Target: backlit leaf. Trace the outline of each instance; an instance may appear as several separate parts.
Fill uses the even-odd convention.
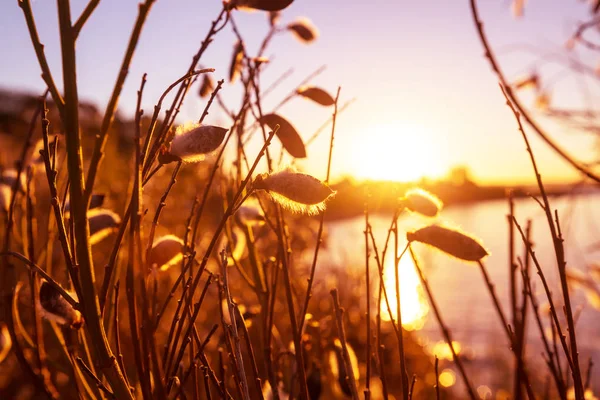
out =
[[[278,124],[280,127],[276,134],[285,150],[291,155],[296,158],[306,158],[306,151],[305,146],[300,136],[294,127],[284,118],[276,114],[267,114],[262,117],[259,122],[267,125],[273,130]]]
[[[297,89],[297,94],[307,98],[321,105],[326,106],[330,106],[336,103],[331,95],[324,90],[320,88],[316,87],[310,87],[304,86]]]

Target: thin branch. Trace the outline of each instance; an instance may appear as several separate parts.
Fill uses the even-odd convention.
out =
[[[17,258],[33,270],[34,270],[39,274],[55,289],[64,297],[67,302],[73,306],[77,310],[81,309],[80,304],[61,286],[49,275],[40,267],[32,261],[23,255],[19,253],[11,251],[4,252],[0,252],[0,256],[11,256]]]
[[[570,343],[570,351],[572,362],[571,366],[574,383],[576,397],[578,400],[583,399],[584,394],[582,377],[579,364],[579,357],[576,339],[574,319],[572,310],[566,273],[566,265],[562,235],[554,222],[549,202],[534,155],[520,120],[520,114],[515,105],[510,101],[507,89],[500,85],[501,90],[505,97],[508,106],[514,114],[519,130],[522,136],[529,154],[541,195],[543,200],[545,213],[552,238],[560,280],[567,320]],[[471,0],[473,6],[474,0]]]
[[[62,119],[64,105],[64,101],[57,88],[52,76],[44,51],[44,45],[40,42],[31,6],[30,0],[19,0],[18,3],[24,14],[31,40],[42,72],[42,78],[46,84]]]
[[[480,19],[476,4],[476,0],[470,0],[471,8],[473,17],[481,42],[485,49],[485,55],[498,78],[501,84],[505,89],[506,94],[525,120],[543,141],[547,143],[553,150],[572,166],[586,176],[600,183],[600,176],[592,172],[584,165],[567,153],[562,147],[552,140],[532,118],[519,101],[512,91],[508,83],[497,62],[491,47],[483,30],[483,24]]]
[[[305,318],[312,293],[312,289],[316,268],[319,251],[322,243],[322,237],[324,226],[325,211],[321,212],[321,213],[317,235],[317,239],[311,268],[304,303],[300,313],[300,318],[298,327],[301,332],[305,323]],[[338,87],[334,105],[334,111],[332,115],[332,129],[330,139],[329,151],[327,169],[325,183],[329,183],[332,156],[336,122],[338,110],[338,104],[341,87]]]
[[[148,0],[140,4],[137,18],[129,40],[125,55],[121,64],[118,77],[116,81],[109,101],[106,108],[101,126],[100,134],[96,140],[92,156],[91,156],[85,188],[86,203],[90,200],[97,172],[101,163],[109,129],[111,125],[118,105],[119,97],[128,74],[130,65],[145,22],[151,8],[155,0]],[[83,24],[89,16],[86,12],[91,13],[100,0],[90,0],[90,2],[75,25],[74,30],[75,39],[79,33],[78,26],[81,20],[80,30]]]
[[[105,394],[111,398],[115,399],[117,398],[103,383],[90,369],[85,363],[81,357],[76,357],[76,360],[79,365],[82,369],[96,384],[98,388],[102,390]]]
[[[101,0],[90,0],[80,16],[77,20],[73,26],[74,35],[76,39],[80,33],[83,26],[87,21]]]
[[[411,245],[408,244],[409,251],[421,282],[429,299],[429,302],[434,311],[435,316],[437,320],[443,335],[450,349],[454,362],[456,365],[463,380],[463,382],[467,390],[468,395],[471,400],[475,400],[479,398],[475,393],[469,380],[465,369],[461,360],[454,347],[450,331],[442,320],[442,317],[436,302],[435,301],[430,287],[420,267]]]

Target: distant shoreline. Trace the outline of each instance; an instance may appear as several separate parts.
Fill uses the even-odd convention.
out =
[[[517,199],[539,194],[538,186],[480,186],[469,180],[458,185],[454,183],[442,181],[436,182],[406,183],[384,182],[368,182],[354,183],[347,180],[331,186],[337,191],[336,196],[329,202],[326,218],[330,220],[341,220],[363,215],[365,208],[365,202],[369,193],[369,210],[373,213],[392,213],[396,206],[398,198],[402,197],[405,191],[414,187],[419,187],[429,191],[439,197],[447,207],[465,204],[507,199],[508,193],[512,193],[513,198]],[[577,183],[573,184],[554,184],[545,186],[548,196],[556,197],[574,194],[577,195],[598,193],[600,189],[598,185]]]

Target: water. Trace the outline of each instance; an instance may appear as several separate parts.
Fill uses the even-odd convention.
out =
[[[450,327],[454,339],[460,343],[464,354],[470,354],[481,360],[492,355],[510,363],[511,355],[506,337],[477,265],[463,262],[416,243],[415,247],[422,268],[429,281],[445,322]],[[491,255],[485,259],[485,264],[492,279],[506,315],[509,316],[509,297],[507,201],[501,200],[474,204],[453,206],[445,209],[435,221],[456,226],[479,238]],[[567,266],[587,272],[587,265],[600,261],[600,247],[593,249],[600,241],[600,192],[550,199],[551,207],[558,210],[565,243]],[[409,256],[405,255],[400,264],[402,313],[405,328],[412,330],[430,350],[442,338],[439,327],[429,307]],[[536,254],[552,290],[557,308],[562,309],[555,256],[544,212],[533,199],[515,200],[515,215],[524,230],[527,219],[531,219],[533,224],[532,237]],[[364,269],[364,216],[329,224],[329,254],[334,263],[355,265]],[[587,360],[591,355],[598,363],[600,359],[600,310],[594,308],[581,290],[576,289],[572,292],[572,301],[578,314],[576,329],[582,370],[587,372]],[[543,350],[539,332],[534,320],[529,318],[527,336],[527,358],[534,364],[544,363],[540,355]],[[434,221],[407,214],[399,223],[402,250],[406,243],[404,232],[420,228]],[[383,248],[391,216],[370,216],[379,251]],[[477,380],[483,383],[500,379],[496,370],[488,365],[479,365]],[[385,282],[391,295],[394,290],[393,257],[388,256],[385,265]],[[544,306],[547,302],[540,279],[532,269],[534,288],[539,304]],[[524,250],[519,234],[516,230],[516,253],[523,258]],[[596,369],[594,387],[599,387],[600,370]],[[389,298],[394,309],[395,296]],[[545,326],[550,327],[544,315]],[[372,257],[373,271],[376,266]],[[357,243],[353,247],[347,243]]]

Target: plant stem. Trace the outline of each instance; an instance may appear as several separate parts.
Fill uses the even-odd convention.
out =
[[[93,264],[89,239],[89,228],[87,218],[87,203],[85,196],[82,155],[81,150],[79,124],[79,106],[77,86],[75,43],[75,35],[72,27],[69,0],[57,0],[61,43],[64,87],[64,115],[63,126],[65,131],[67,154],[67,161],[70,183],[70,194],[71,216],[74,223],[75,243],[75,250],[79,266],[81,286],[80,301],[81,301],[87,329],[94,345],[99,368],[103,372],[110,384],[115,395],[120,399],[129,399],[133,398],[125,379],[110,349],[102,323],[96,290]]]
[[[456,365],[463,380],[463,382],[467,390],[468,397],[472,400],[477,400],[478,396],[476,395],[468,378],[468,376],[462,362],[453,346],[453,342],[450,331],[444,323],[438,307],[433,297],[433,294],[429,285],[420,267],[411,245],[408,244],[409,251],[421,282],[428,296],[430,304],[434,311],[435,316],[437,320],[443,335],[450,349],[454,362]]]

